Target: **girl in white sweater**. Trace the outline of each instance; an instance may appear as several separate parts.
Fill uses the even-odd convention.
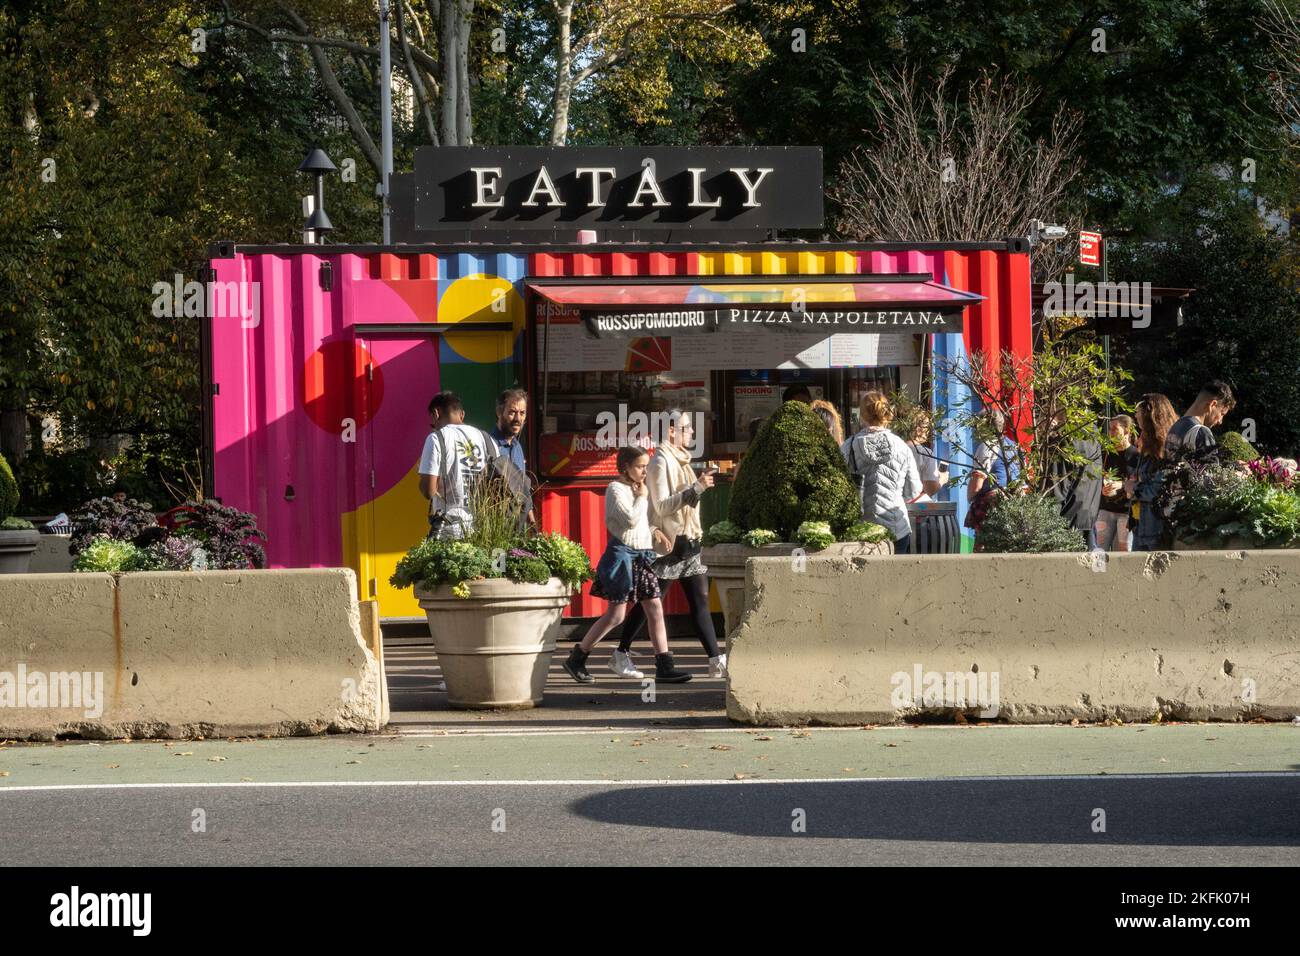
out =
[[[608,542],[597,569],[590,595],[610,601],[605,613],[594,622],[580,643],[576,645],[562,667],[579,683],[595,682],[586,667],[587,658],[596,644],[624,620],[629,603],[640,602],[648,622],[656,661],[656,680],[670,683],[689,682],[691,674],[676,669],[668,647],[659,586],[653,567],[656,536],[662,537],[662,532],[651,528],[648,516],[649,499],[646,479],[649,457],[643,449],[625,446],[618,451],[616,461],[619,477],[610,482],[606,492],[605,513]]]

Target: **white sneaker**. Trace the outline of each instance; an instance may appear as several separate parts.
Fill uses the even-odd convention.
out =
[[[718,656],[709,658],[709,677],[726,679],[728,678],[727,657],[726,653]]]
[[[637,679],[642,679],[645,675],[634,666],[629,654],[621,650],[615,649],[609,665],[611,670],[619,677]]]

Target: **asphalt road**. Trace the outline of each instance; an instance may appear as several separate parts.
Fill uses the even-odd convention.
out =
[[[584,864],[772,864],[1195,865],[1300,866],[1300,727],[1183,725],[1099,728],[1009,727],[682,731],[444,734],[290,740],[21,745],[0,746],[0,857],[5,865]]]
[[[988,779],[707,784],[485,784],[205,787],[13,792],[0,799],[5,863],[48,866],[143,865],[625,864],[638,866],[687,864],[954,865],[1300,865],[1300,776],[1180,776],[1159,778]],[[1093,832],[1098,808],[1105,811],[1105,832]]]

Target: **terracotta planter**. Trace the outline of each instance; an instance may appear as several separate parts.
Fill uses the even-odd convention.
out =
[[[34,530],[10,530],[0,532],[0,573],[24,573],[28,571],[31,559],[40,542],[40,534]]]
[[[792,555],[799,545],[788,542],[777,542],[758,549],[738,544],[721,544],[704,548],[702,557],[710,578],[715,584],[724,615],[724,626],[728,642],[732,632],[739,623],[744,611],[745,564],[749,557],[784,557]],[[807,553],[811,555],[845,557],[892,554],[894,549],[893,540],[878,543],[846,542],[835,543],[821,551]]]
[[[456,597],[448,585],[429,591],[415,589],[416,597],[427,616],[430,631],[447,686],[450,705],[462,709],[526,709],[541,703],[548,672],[559,631],[562,612],[573,596],[570,588],[554,577],[545,584],[520,584],[502,578],[471,582],[469,599]]]

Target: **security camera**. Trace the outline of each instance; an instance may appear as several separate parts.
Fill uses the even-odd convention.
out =
[[[1066,238],[1068,234],[1066,227],[1058,225],[1045,225],[1041,232],[1041,238],[1045,240],[1058,240]]]

